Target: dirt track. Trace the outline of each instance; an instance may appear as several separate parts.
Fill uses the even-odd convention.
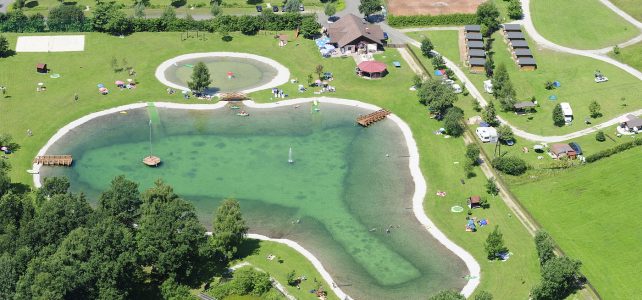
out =
[[[475,13],[478,6],[486,0],[387,0],[388,8],[389,13],[396,16],[421,15],[435,15],[461,13]]]

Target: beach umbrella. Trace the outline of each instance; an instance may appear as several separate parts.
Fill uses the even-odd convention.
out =
[[[107,92],[108,90],[106,88],[102,87],[103,88],[99,88],[99,92],[103,93],[101,92]]]
[[[230,71],[228,71],[227,74],[228,77],[230,77],[234,75],[234,73]]]
[[[114,84],[119,85],[124,85],[124,82],[120,80],[118,80],[114,82],[116,83]]]
[[[99,88],[103,88],[104,86],[105,85],[101,83],[96,86]]]

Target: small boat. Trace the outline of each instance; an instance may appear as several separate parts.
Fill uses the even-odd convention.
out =
[[[240,106],[232,105],[234,106],[230,106],[230,109],[240,109]]]
[[[249,116],[249,113],[245,112],[246,111],[242,111],[236,114],[238,116],[242,116],[244,117]]]

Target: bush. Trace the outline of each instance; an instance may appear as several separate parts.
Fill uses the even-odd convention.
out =
[[[428,57],[432,57],[432,51],[434,48],[434,47],[430,39],[426,37],[421,41],[421,51],[423,56]]]
[[[554,125],[560,127],[565,125],[565,118],[560,104],[557,104],[554,109],[552,113],[552,120],[553,118]]]
[[[603,131],[598,131],[596,134],[595,139],[600,142],[604,142],[606,139],[605,135]]]
[[[486,186],[486,192],[491,195],[496,196],[498,195],[500,190],[499,189],[496,184],[496,179],[494,178],[489,178],[485,186]]]
[[[457,25],[478,24],[476,14],[459,14],[440,15],[434,16],[428,15],[406,16],[397,16],[389,15],[387,19],[389,25],[395,27],[420,27],[425,26],[448,25]]]
[[[534,238],[539,259],[541,267],[546,263],[546,262],[555,257],[554,249],[555,245],[553,240],[551,236],[547,232],[542,230],[538,230]]]
[[[494,230],[489,234],[486,240],[485,245],[485,249],[487,254],[487,258],[491,260],[497,259],[499,256],[499,254],[505,253],[509,250],[505,245],[503,239],[503,234],[499,230],[498,226],[495,226]]]
[[[444,127],[449,135],[456,136],[460,136],[464,131],[464,127],[463,122],[464,116],[463,112],[460,108],[456,107],[451,107],[446,113],[444,117]]]
[[[517,176],[525,173],[528,167],[525,161],[520,158],[513,156],[504,156],[495,158],[492,162],[492,166],[496,169],[504,173],[511,175]]]
[[[470,163],[470,165],[477,165],[478,163],[480,152],[480,148],[476,145],[478,144],[471,143],[466,146],[466,156],[468,159]]]
[[[49,16],[47,23],[48,27],[50,31],[81,31],[85,28],[84,24],[86,19],[82,10],[79,6],[69,5],[63,5],[50,9]]]
[[[509,17],[514,20],[518,20],[523,18],[523,13],[521,5],[520,0],[510,0],[510,1],[507,7],[507,12]]]
[[[618,145],[612,148],[601,151],[588,156],[587,156],[585,161],[588,163],[594,162],[599,160],[610,156],[626,150],[642,145],[642,139],[637,138],[632,141],[626,142]],[[597,133],[599,134],[601,132],[601,131]],[[604,135],[603,133],[602,131],[602,135]]]

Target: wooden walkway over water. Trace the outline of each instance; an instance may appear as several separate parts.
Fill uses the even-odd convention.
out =
[[[49,166],[71,166],[73,161],[73,159],[71,155],[46,155],[42,156],[38,156],[33,159],[33,163],[38,164]]]
[[[364,127],[367,127],[373,123],[385,119],[387,115],[389,115],[391,112],[387,110],[383,109],[374,112],[366,115],[362,115],[358,117],[356,121],[360,125]]]

